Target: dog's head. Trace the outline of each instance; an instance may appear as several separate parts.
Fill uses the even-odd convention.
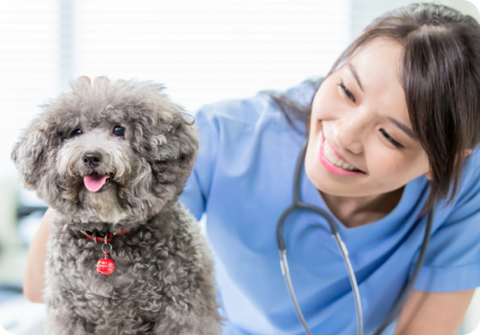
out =
[[[177,198],[181,193],[185,183],[193,168],[198,151],[196,130],[181,107],[171,102],[163,92],[164,86],[152,82],[118,81],[113,84],[106,79],[96,81],[93,86],[85,80],[78,80],[72,87],[72,92],[61,94],[55,101],[44,105],[44,111],[33,120],[13,149],[12,158],[27,188],[36,190],[38,196],[57,211],[69,217],[74,225],[90,224],[89,228],[124,228],[146,219],[159,212],[165,204]]]

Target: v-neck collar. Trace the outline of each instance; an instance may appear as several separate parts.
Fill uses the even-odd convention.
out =
[[[307,176],[304,167],[302,169],[301,194],[302,200],[307,203],[317,206],[325,210],[334,220],[337,224],[340,234],[345,243],[351,247],[359,246],[386,236],[392,234],[398,230],[398,225],[405,221],[409,215],[415,214],[423,205],[425,201],[417,201],[421,198],[425,198],[424,182],[421,177],[413,180],[406,184],[400,200],[396,206],[392,211],[382,218],[373,222],[356,227],[346,227],[329,209],[320,193]],[[415,205],[411,205],[413,200]],[[422,202],[422,206],[417,205]]]

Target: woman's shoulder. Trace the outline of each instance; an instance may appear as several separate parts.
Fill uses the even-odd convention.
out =
[[[462,194],[474,192],[476,193],[480,193],[480,145],[478,145],[467,158],[462,171],[459,188],[458,195],[459,196],[463,195]]]
[[[450,188],[448,195],[443,199],[437,203],[437,209],[440,213],[444,211],[449,220],[458,216],[468,216],[468,212],[469,214],[480,212],[480,146],[477,146],[468,157],[467,157],[461,173],[457,190],[454,198],[450,202],[451,193],[453,190],[453,182]]]

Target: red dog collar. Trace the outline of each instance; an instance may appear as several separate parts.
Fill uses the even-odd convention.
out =
[[[105,240],[105,235],[101,233],[94,231],[82,231],[86,236],[89,239],[95,242],[95,243],[99,242],[103,243]],[[120,236],[126,233],[127,231],[123,229],[118,233],[109,233],[107,237],[107,243],[111,243],[111,238],[115,236]]]

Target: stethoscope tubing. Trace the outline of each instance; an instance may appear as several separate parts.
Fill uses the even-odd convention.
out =
[[[343,258],[348,274],[354,297],[357,317],[357,335],[363,335],[363,315],[358,285],[354,271],[350,261],[347,248],[341,238],[337,224],[331,216],[324,210],[318,207],[302,202],[300,195],[300,185],[301,173],[308,143],[308,137],[304,142],[296,166],[294,178],[294,186],[293,203],[283,212],[278,221],[277,226],[277,244],[280,255],[280,266],[285,279],[288,290],[297,315],[305,330],[308,335],[312,335],[304,317],[295,294],[287,259],[287,249],[283,237],[283,228],[286,218],[294,211],[298,209],[302,209],[314,212],[320,215],[326,219],[330,227],[332,235]],[[436,204],[434,203],[433,207],[429,214],[428,220],[422,245],[415,269],[403,292],[390,312],[386,320],[374,335],[380,335],[398,315],[412,290],[424,261],[427,248],[428,247]]]
[[[425,259],[426,253],[427,248],[429,243],[433,222],[434,214],[435,216],[436,203],[434,203],[430,211],[425,231],[421,249],[418,257],[416,266],[412,275],[396,304],[391,310],[389,315],[385,321],[382,325],[377,331],[374,335],[380,335],[388,326],[400,313],[402,308],[409,296],[413,288],[418,276]]]
[[[297,314],[308,335],[311,335],[310,330],[306,326],[306,322],[297,301],[291,280],[286,253],[286,247],[283,240],[283,224],[287,216],[296,209],[303,209],[312,211],[326,218],[333,233],[332,236],[336,242],[341,253],[348,273],[350,282],[354,295],[357,318],[357,335],[363,335],[363,315],[360,296],[357,281],[349,258],[347,249],[339,234],[338,227],[329,214],[321,208],[299,201],[295,204],[292,204],[282,215],[279,221],[282,223],[277,226],[277,238],[277,240],[279,247],[281,262],[282,272],[284,275],[289,292]]]

